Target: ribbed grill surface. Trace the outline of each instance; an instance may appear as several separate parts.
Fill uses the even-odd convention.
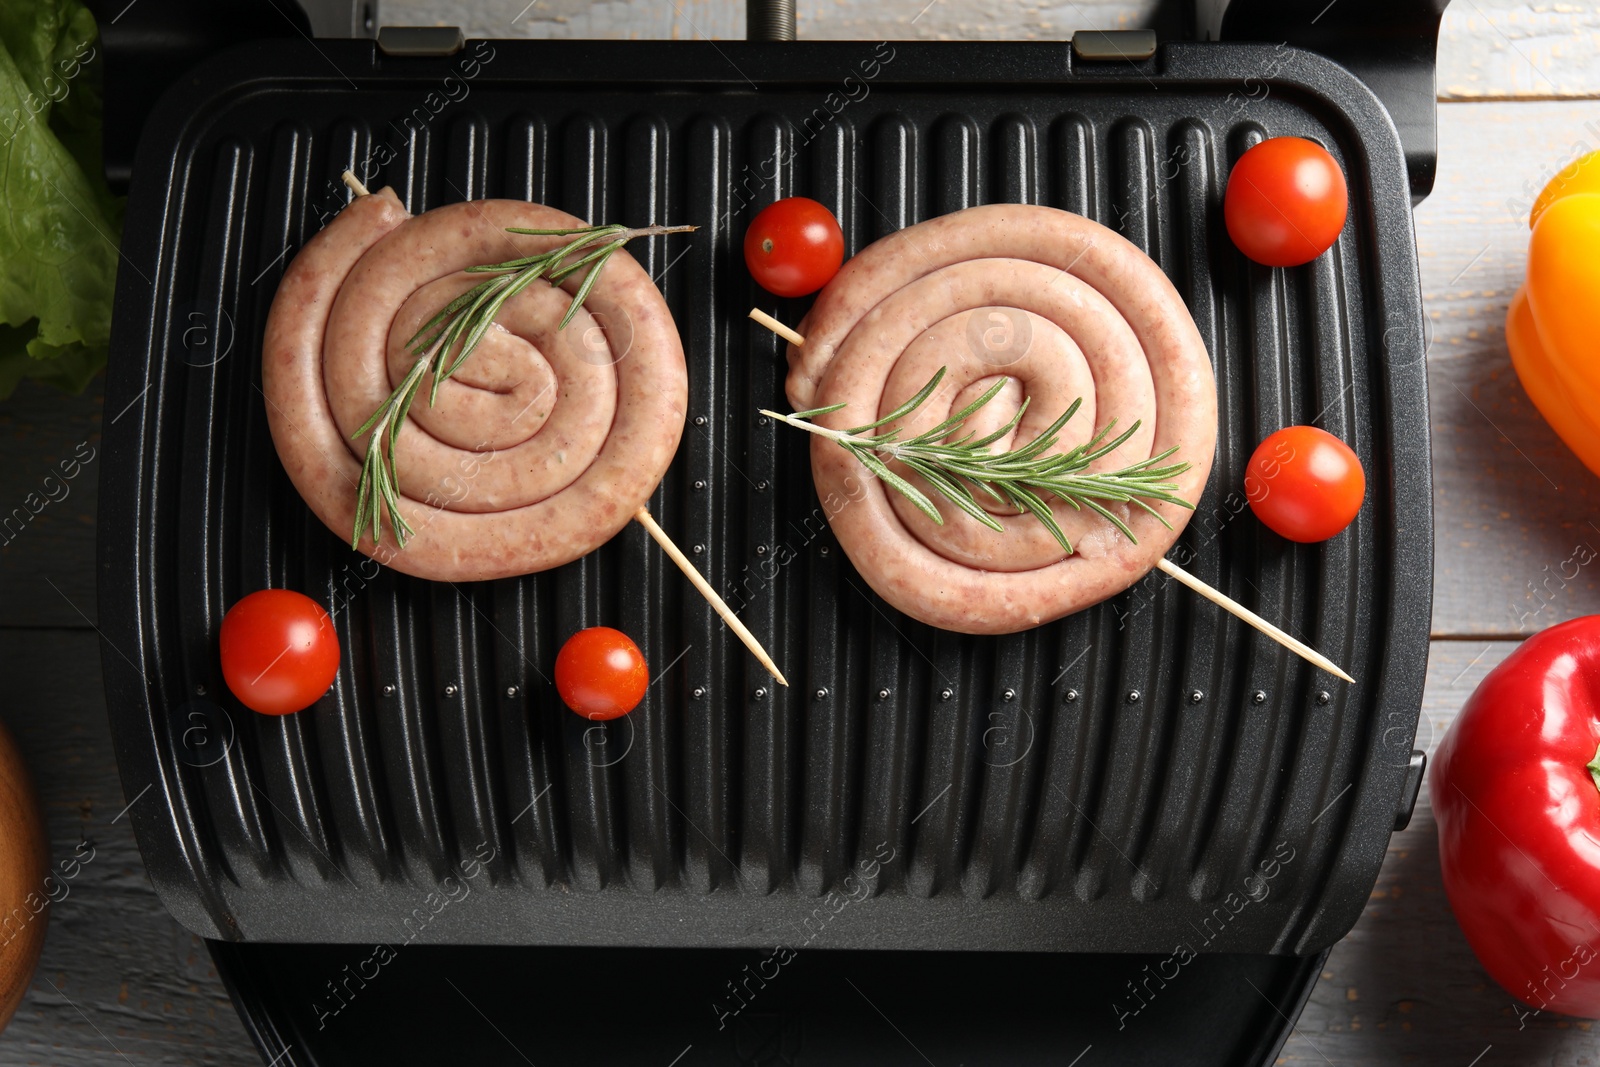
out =
[[[1405,773],[1425,662],[1431,536],[1416,264],[1398,145],[1370,97],[1338,69],[1306,55],[1251,47],[1169,47],[1152,63],[1071,69],[1065,45],[496,45],[469,91],[402,141],[404,119],[462,61],[379,58],[368,44],[323,42],[323,60],[289,44],[261,46],[214,65],[150,122],[135,175],[117,316],[109,424],[101,532],[107,684],[127,793],[158,786],[132,813],[154,879],[180,920],[214,937],[285,940],[400,940],[424,920],[426,940],[651,944],[809,944],[826,916],[828,946],[1107,950],[1310,951],[1350,926],[1376,874]],[[874,596],[826,531],[803,440],[755,414],[782,401],[783,352],[744,312],[757,304],[794,323],[806,304],[772,300],[749,282],[739,249],[745,226],[763,204],[796,193],[819,198],[839,215],[850,251],[917,220],[988,201],[1054,204],[1108,224],[1155,257],[1182,293],[1217,364],[1221,428],[1212,481],[1174,559],[1329,654],[1360,680],[1341,685],[1161,577],[1061,622],[1002,639],[956,636],[907,620]],[[385,143],[396,149],[368,184],[393,186],[412,211],[478,196],[534,199],[596,221],[699,223],[700,233],[631,249],[662,287],[682,332],[690,370],[689,426],[650,507],[783,666],[794,688],[776,687],[637,526],[561,570],[476,586],[431,583],[389,573],[350,551],[303,506],[272,450],[259,383],[260,340],[277,279],[338,197],[331,180]],[[1221,227],[1222,180],[1232,159],[1262,135],[1314,135],[1338,154],[1351,178],[1352,220],[1330,254],[1289,273],[1249,265]],[[344,657],[336,687],[314,710],[278,719],[244,711],[220,683],[214,639],[226,606],[265,585],[297,588],[333,606]],[[1242,468],[1257,440],[1282,424],[1314,422],[1353,444],[1368,471],[1368,502],[1348,533],[1323,546],[1291,546],[1264,531],[1243,505]],[[656,678],[636,713],[595,725],[563,709],[548,678],[562,639],[601,622],[637,638]],[[1275,91],[1243,97],[1265,57],[1276,57]],[[893,52],[875,79],[860,79],[861,62]]]

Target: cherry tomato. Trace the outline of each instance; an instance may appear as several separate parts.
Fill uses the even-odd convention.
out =
[[[1339,533],[1355,518],[1363,501],[1365,489],[1364,471],[1356,454],[1340,439],[1314,426],[1289,426],[1270,435],[1257,447],[1248,464],[1244,489],[1254,512],[1265,525],[1287,539],[1304,543],[1323,541]]]
[[[833,278],[842,264],[844,252],[843,235],[837,220],[824,205],[805,197],[790,197],[771,204],[755,217],[745,235],[744,254],[748,269],[758,284],[775,295],[788,298],[808,295],[817,291]]]
[[[557,656],[555,667],[555,683],[562,699],[576,714],[592,720],[607,720],[617,718],[632,711],[642,699],[649,681],[648,666],[639,648],[627,635],[613,628],[600,626],[581,630],[568,639]]]
[[[1312,261],[1334,243],[1345,224],[1348,208],[1348,192],[1344,175],[1333,157],[1317,143],[1297,137],[1278,137],[1262,141],[1245,152],[1235,164],[1227,182],[1224,207],[1225,223],[1231,239],[1247,257],[1269,266],[1289,267]]]
[[[290,590],[270,589],[252,593],[237,602],[225,615],[220,632],[220,653],[223,676],[230,690],[244,705],[262,713],[280,715],[298,711],[315,703],[332,685],[340,662],[340,647],[331,620],[319,603],[304,595]]]

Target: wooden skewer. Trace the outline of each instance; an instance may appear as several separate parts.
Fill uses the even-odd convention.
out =
[[[661,527],[655,521],[646,507],[640,507],[633,517],[639,522],[750,651],[779,684],[788,686],[787,681],[759,642],[725,603]]]
[[[359,179],[354,175],[353,171],[347,169],[341,173],[341,178],[344,183],[357,197],[369,195],[369,191]]]
[[[752,308],[749,313],[749,317],[797,347],[805,345],[805,337],[760,309]]]
[[[1162,558],[1157,564],[1158,569],[1200,595],[1221,607],[1308,661],[1333,675],[1351,683],[1356,681],[1329,659],[1284,631],[1166,559]]]
[[[1216,604],[1311,663],[1337,677],[1353,684],[1355,680],[1329,659],[1302,642],[1166,559],[1162,558],[1156,565],[1158,569],[1208,600]],[[804,337],[759,309],[751,309],[749,317],[797,346],[804,346]]]

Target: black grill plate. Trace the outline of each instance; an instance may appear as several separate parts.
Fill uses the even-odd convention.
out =
[[[1432,540],[1420,299],[1405,172],[1395,131],[1371,93],[1338,67],[1305,52],[1252,45],[1167,45],[1146,63],[1077,63],[1066,44],[473,43],[453,58],[388,58],[367,41],[251,44],[212,61],[164,99],[140,141],[119,278],[99,527],[104,666],[121,770],[147,867],[167,906],[191,929],[221,939],[475,943],[764,946],[801,940],[813,915],[869,885],[834,925],[830,948],[1108,951],[1315,952],[1351,927],[1373,883],[1401,799],[1426,662]],[[851,249],[912,222],[980,202],[1021,201],[1065,206],[1111,225],[1158,259],[1186,298],[1217,365],[1221,427],[1212,483],[1177,553],[1197,574],[1327,652],[1360,680],[1340,685],[1162,578],[1035,632],[988,640],[935,632],[884,607],[818,524],[804,440],[756,418],[783,395],[779,343],[743,316],[756,303],[793,323],[805,309],[754,290],[738,253],[744,225],[763,203],[799,192],[835,208]],[[638,528],[561,571],[481,585],[435,584],[377,572],[308,513],[275,459],[259,390],[259,341],[277,279],[325,214],[344,202],[336,174],[371,157],[413,211],[483,195],[532,198],[595,220],[700,222],[700,233],[636,252],[664,288],[690,358],[691,425],[651,508],[732,600],[796,685],[777,690]],[[1339,244],[1309,267],[1279,272],[1248,264],[1221,227],[1221,182],[1230,161],[1262,134],[1306,134],[1327,143],[1348,172],[1353,212]],[[264,585],[296,587],[335,607],[345,657],[335,689],[313,710],[277,720],[243,711],[220,683],[214,641],[226,606]],[[1293,546],[1264,531],[1242,505],[1242,466],[1258,439],[1283,424],[1313,421],[1354,444],[1369,474],[1367,505],[1350,531],[1324,546]],[[561,639],[601,622],[636,636],[659,679],[632,717],[602,728],[567,713],[546,681]],[[434,903],[476,854],[490,858],[459,903]]]

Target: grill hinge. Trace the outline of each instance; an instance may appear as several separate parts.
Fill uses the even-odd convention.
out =
[[[454,26],[426,27],[394,26],[382,26],[377,33],[377,46],[384,54],[392,56],[449,56],[464,48],[465,38],[462,29]]]
[[[1144,29],[1119,31],[1095,31],[1081,30],[1074,33],[1071,43],[1076,57],[1085,61],[1135,61],[1148,59],[1154,54],[1157,46],[1156,31]]]
[[[1413,750],[1410,756],[1399,803],[1396,810],[1393,828],[1395,832],[1404,830],[1409,824],[1419,793],[1426,767],[1426,754],[1420,750]]]

